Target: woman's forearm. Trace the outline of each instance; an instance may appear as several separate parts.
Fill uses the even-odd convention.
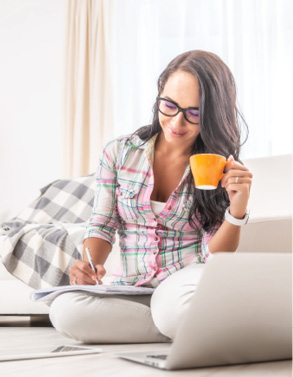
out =
[[[84,260],[87,260],[87,256],[85,252],[85,248],[89,248],[92,258],[94,264],[96,265],[101,264],[99,265],[104,265],[112,248],[112,245],[108,242],[102,239],[94,237],[92,237],[84,240],[83,249],[83,256]]]
[[[221,183],[228,193],[230,204],[229,209],[229,214],[237,220],[244,220],[246,215],[248,201],[250,193],[250,189],[252,182],[252,174],[245,166],[234,160],[234,159],[231,155],[226,166],[226,172],[223,177]],[[229,222],[225,220],[210,241],[208,245],[211,253],[220,252],[232,252],[237,250],[240,240],[241,226]]]
[[[240,240],[241,226],[237,226],[232,224],[225,220],[210,241],[208,245],[211,253],[222,252],[234,252],[237,248]]]

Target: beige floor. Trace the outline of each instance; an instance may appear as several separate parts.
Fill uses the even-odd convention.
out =
[[[285,377],[292,377],[292,368],[291,361],[284,361],[265,363],[249,364],[210,368],[174,371],[171,372],[159,370],[120,359],[114,354],[117,352],[141,349],[155,349],[166,348],[166,344],[126,345],[96,345],[96,347],[101,347],[103,351],[101,354],[81,356],[72,356],[57,358],[40,359],[4,362],[0,362],[0,377],[32,377],[36,376],[40,377],[88,377],[104,377],[108,376],[123,377],[158,377],[163,376],[182,377],[186,376],[207,377],[213,376],[218,377],[268,377],[272,376]],[[8,354],[16,350],[16,348],[34,350],[51,346],[56,346],[67,344],[78,344],[77,342],[69,340],[56,332],[47,321],[34,321],[33,326],[24,318],[20,323],[18,318],[0,317],[0,355]]]

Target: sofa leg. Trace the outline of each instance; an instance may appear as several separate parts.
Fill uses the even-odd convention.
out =
[[[49,316],[48,314],[45,314],[41,315],[31,315],[30,318],[30,326],[35,327],[52,327],[52,325],[50,321]]]
[[[6,314],[4,315],[0,314],[0,327],[52,327],[52,325],[49,319],[49,315],[48,314],[36,315],[31,315],[27,314],[27,315],[12,314],[10,315]]]

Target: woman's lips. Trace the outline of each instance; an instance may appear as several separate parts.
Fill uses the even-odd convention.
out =
[[[174,137],[180,138],[181,137],[185,135],[185,132],[180,132],[173,130],[170,128],[168,128],[169,133]]]

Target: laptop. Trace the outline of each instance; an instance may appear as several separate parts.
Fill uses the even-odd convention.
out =
[[[118,353],[119,357],[136,362],[167,370],[204,367],[290,359],[292,358],[292,258],[291,254],[271,253],[244,253],[219,253],[212,255],[209,259],[189,307],[180,323],[172,344],[167,350],[144,352],[138,352]]]

